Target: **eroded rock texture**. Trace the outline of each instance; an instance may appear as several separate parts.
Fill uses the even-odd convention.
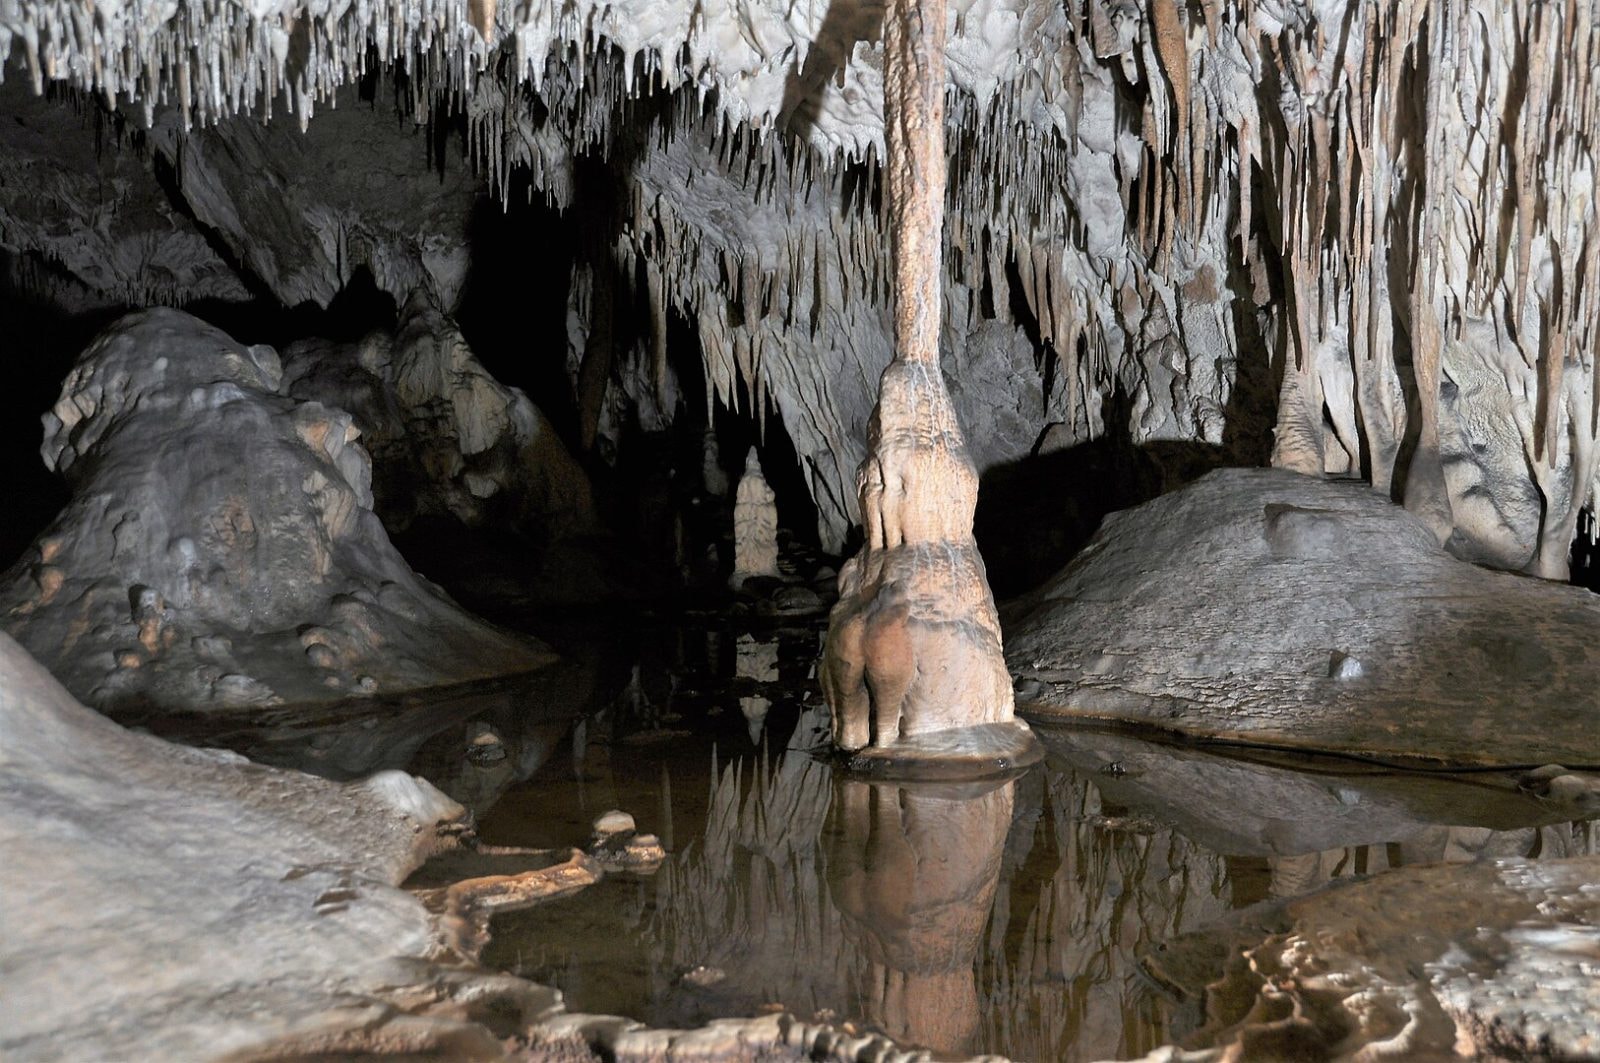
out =
[[[4,579],[0,602],[5,628],[84,700],[104,709],[143,701],[201,708],[314,701],[526,670],[550,661],[548,651],[477,622],[410,570],[391,544],[371,509],[370,464],[348,412],[282,395],[279,359],[271,347],[244,347],[216,329],[178,311],[158,310],[128,316],[106,331],[78,360],[46,425],[44,458],[73,488],[69,505]]]
[[[1600,718],[1600,599],[1584,591],[1479,568],[1446,555],[1422,520],[1353,483],[1333,483],[1280,470],[1220,470],[1160,499],[1109,517],[1084,553],[1008,615],[1006,652],[1015,673],[1034,682],[1028,710],[1043,715],[1135,721],[1197,735],[1242,738],[1288,745],[1499,763],[1590,762]]]
[[[594,529],[595,518],[588,479],[542,413],[521,390],[500,384],[479,362],[457,326],[427,296],[419,296],[406,306],[396,334],[375,333],[352,345],[307,339],[283,351],[284,390],[298,400],[320,402],[350,411],[373,465],[373,506],[391,532],[405,531],[419,517],[450,516],[469,528],[491,523],[516,528],[541,544]]]
[[[1600,944],[1600,901],[1593,886],[1600,856],[1533,862],[1513,860],[1406,868],[1242,913],[1209,930],[1178,939],[1151,956],[1157,972],[1204,1007],[1203,1025],[1182,1042],[1193,1054],[1169,1049],[1146,1056],[1150,1061],[1298,1057],[1308,1053],[1333,1058],[1589,1058],[1600,1050],[1600,1019],[1593,982],[1592,957]]]

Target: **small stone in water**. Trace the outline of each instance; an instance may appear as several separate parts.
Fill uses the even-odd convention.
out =
[[[594,821],[593,829],[596,836],[605,837],[624,832],[636,830],[635,818],[623,811],[614,809],[603,814]]]

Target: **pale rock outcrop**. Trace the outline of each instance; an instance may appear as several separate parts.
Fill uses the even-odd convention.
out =
[[[43,457],[73,488],[71,503],[0,583],[0,613],[5,627],[84,701],[105,709],[137,703],[200,708],[317,701],[528,670],[552,660],[547,650],[476,621],[408,568],[371,512],[370,464],[348,412],[282,395],[279,359],[271,347],[244,347],[213,327],[175,310],[130,314],[108,329],[77,361],[47,422]]]
[[[779,576],[778,559],[776,495],[764,478],[757,450],[753,446],[748,455],[743,475],[738,484],[734,509],[734,571],[730,581],[736,589],[751,577],[775,577]]]
[[[516,528],[542,544],[595,529],[589,480],[538,407],[520,389],[500,384],[477,359],[457,326],[429,297],[420,294],[407,303],[395,334],[375,333],[352,345],[305,339],[283,351],[284,392],[299,400],[321,402],[350,411],[373,465],[373,507],[391,532],[405,531],[418,517],[451,516],[469,528],[491,523]]]
[[[442,1020],[427,1035],[390,1002],[432,979],[424,963],[440,952],[442,941],[427,910],[394,885],[465,826],[465,811],[426,783],[395,771],[346,785],[258,766],[228,752],[185,748],[125,730],[79,704],[10,638],[0,634],[0,838],[7,856],[0,870],[0,964],[6,972],[6,991],[0,999],[0,1053],[13,1060],[143,1058],[198,1059],[250,1053],[286,1036],[324,1037],[327,1044],[449,1043],[460,1024]],[[484,1043],[481,1031],[457,1042],[462,1051]]]
[[[1007,608],[1007,660],[1032,691],[1026,711],[1041,718],[1072,717],[1129,721],[1195,735],[1473,763],[1592,763],[1600,714],[1600,598],[1579,589],[1482,569],[1450,557],[1419,518],[1354,483],[1335,483],[1279,470],[1220,470],[1151,503],[1112,515],[1078,558],[1033,594]]]

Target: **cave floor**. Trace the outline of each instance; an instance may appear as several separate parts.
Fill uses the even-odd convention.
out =
[[[952,1056],[990,1052],[1021,1059],[1125,1059],[1180,1039],[1203,1021],[1196,1005],[1162,991],[1161,944],[1257,902],[1294,897],[1334,881],[1417,864],[1594,853],[1596,824],[1520,790],[1511,774],[1412,773],[1358,760],[1215,752],[1082,729],[1042,729],[1048,760],[1016,779],[962,787],[849,781],[821,755],[827,720],[813,676],[824,620],[739,617],[711,611],[636,621],[629,631],[568,646],[563,664],[530,676],[306,713],[288,709],[232,725],[223,717],[151,717],[126,721],[192,744],[229,746],[257,760],[345,779],[392,766],[422,775],[473,810],[486,844],[554,848],[583,844],[600,814],[622,808],[662,841],[668,859],[652,874],[614,875],[572,897],[495,917],[484,964],[561,988],[570,1007],[678,1027],[774,1010],[878,1032]],[[451,873],[424,867],[415,886]]]

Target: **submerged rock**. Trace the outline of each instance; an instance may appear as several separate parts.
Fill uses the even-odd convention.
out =
[[[1448,556],[1422,521],[1358,484],[1322,481],[1282,471],[1238,469],[1214,472],[1183,489],[1109,518],[1078,559],[1007,613],[1006,650],[1014,675],[1043,684],[1026,709],[1040,718],[1084,717],[1128,721],[1191,734],[1295,746],[1509,764],[1592,763],[1600,720],[1600,598],[1578,589],[1479,568]]]
[[[0,623],[82,700],[106,709],[145,701],[168,707],[205,708],[312,702],[528,670],[551,661],[548,651],[475,620],[411,570],[393,547],[372,511],[370,462],[348,412],[279,394],[281,367],[271,347],[246,347],[188,314],[158,309],[129,315],[112,326],[80,357],[46,423],[43,457],[73,488],[71,503],[0,582]]]

